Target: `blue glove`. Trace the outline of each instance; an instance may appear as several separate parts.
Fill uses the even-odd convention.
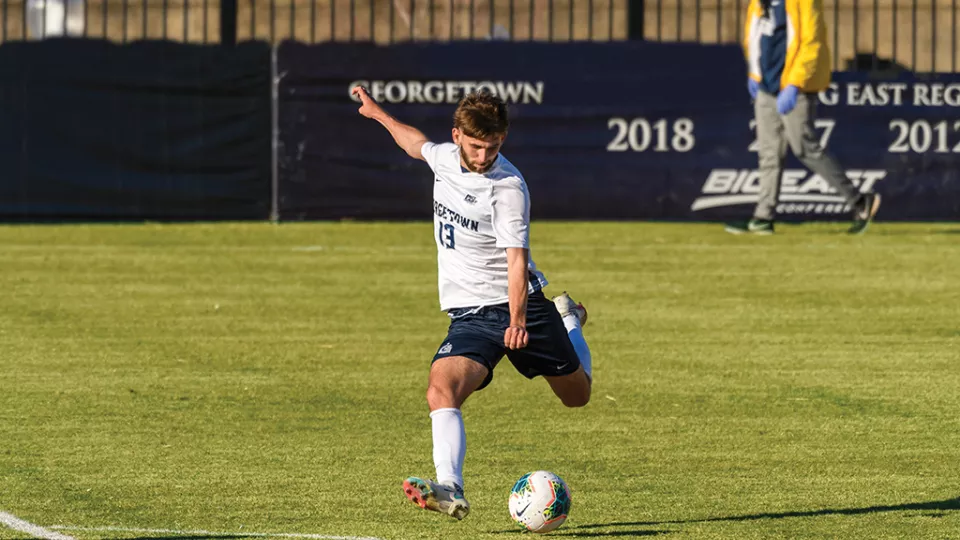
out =
[[[748,78],[748,82],[747,86],[751,99],[756,99],[759,89],[759,83],[752,78]]]
[[[777,109],[780,115],[786,115],[795,108],[797,101],[799,90],[796,86],[792,85],[788,86],[779,93],[777,100]]]

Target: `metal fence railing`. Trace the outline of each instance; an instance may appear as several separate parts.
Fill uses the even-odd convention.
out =
[[[334,41],[373,41],[379,43],[491,39],[551,41],[600,41],[638,39],[669,42],[736,43],[741,39],[747,0],[0,0],[0,42],[66,35],[102,38],[123,42],[144,39],[166,39],[189,42],[214,42],[257,39],[275,42],[290,39],[311,43]],[[881,69],[892,63],[921,72],[957,70],[960,51],[957,33],[958,0],[823,0],[836,70]]]
[[[191,42],[219,42],[221,8],[219,0],[0,0],[0,42],[33,39],[41,39],[64,36],[93,38],[124,42],[147,39],[163,39]]]
[[[259,0],[251,11],[241,9],[239,34],[263,39],[294,38],[310,42],[329,41],[375,41],[380,43],[490,39],[553,41],[584,40],[623,40],[628,38],[627,24],[628,4],[640,4],[626,0],[333,0],[274,2]],[[274,19],[277,23],[268,29],[257,21]]]

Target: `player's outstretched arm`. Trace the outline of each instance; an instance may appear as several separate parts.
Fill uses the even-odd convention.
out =
[[[415,128],[399,121],[384,110],[367,92],[362,86],[352,88],[352,94],[357,96],[361,102],[359,113],[363,116],[377,121],[385,127],[398,145],[411,157],[422,160],[421,149],[424,143],[428,142],[427,138],[422,132]]]

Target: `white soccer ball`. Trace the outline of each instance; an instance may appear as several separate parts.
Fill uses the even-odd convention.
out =
[[[526,474],[519,479],[512,488],[509,500],[509,508],[510,514],[514,521],[524,529],[537,533],[546,533],[554,530],[564,523],[571,508],[572,501],[569,488],[563,480],[554,473],[540,470]]]

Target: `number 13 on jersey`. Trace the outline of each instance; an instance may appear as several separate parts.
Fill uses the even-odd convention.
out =
[[[438,233],[439,245],[448,249],[455,249],[455,227],[451,224],[438,223]]]

